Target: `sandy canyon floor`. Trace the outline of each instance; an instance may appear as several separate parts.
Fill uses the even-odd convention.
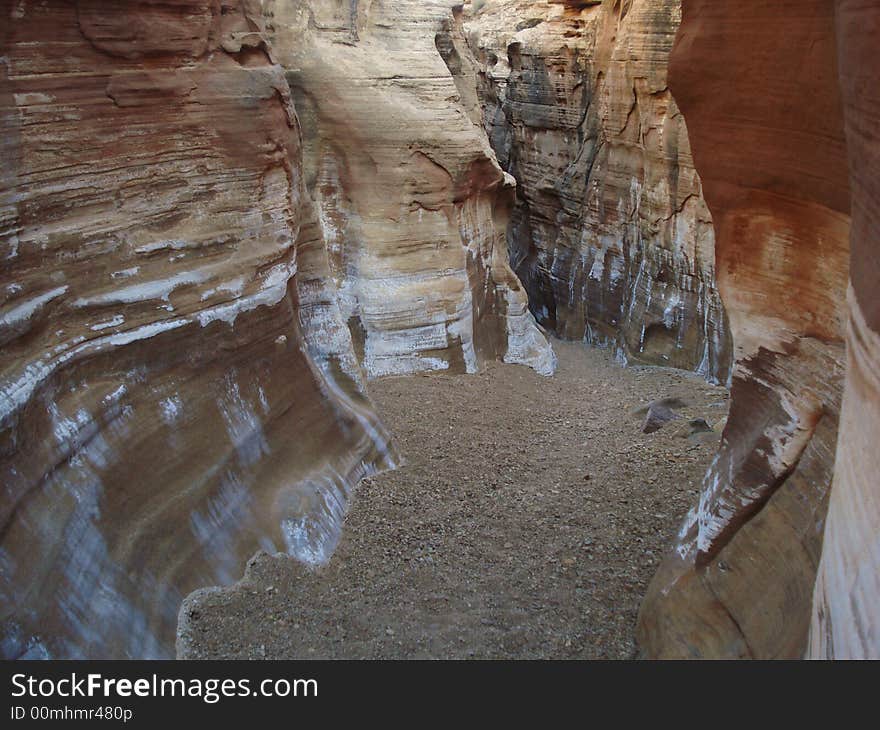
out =
[[[727,392],[691,374],[658,368],[620,367],[606,351],[554,340],[560,366],[555,377],[545,379],[524,367],[493,364],[478,375],[436,375],[381,379],[370,384],[370,393],[406,460],[404,468],[364,481],[357,490],[338,551],[326,567],[313,573],[285,556],[256,555],[243,581],[231,589],[205,591],[183,611],[178,654],[189,658],[630,658],[635,655],[634,630],[639,603],[664,550],[695,497],[720,436],[717,432],[688,437],[687,419],[701,417],[714,426],[727,414]],[[649,435],[642,433],[643,417],[632,412],[651,401],[672,397],[683,399],[682,418]]]

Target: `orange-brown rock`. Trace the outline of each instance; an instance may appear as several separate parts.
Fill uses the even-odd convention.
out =
[[[820,566],[815,589],[808,656],[815,658],[880,658],[880,451],[877,446],[880,435],[880,54],[880,4],[869,2],[837,0],[835,22],[840,83],[848,151],[852,215],[849,309],[847,333],[847,370],[833,484]]]
[[[655,577],[642,608],[638,633],[643,652],[651,657],[800,657],[805,650],[836,444],[844,364],[843,338],[849,261],[850,193],[835,51],[833,5],[822,0],[783,2],[684,0],[683,18],[670,66],[670,85],[687,120],[695,162],[715,225],[717,282],[730,322],[737,361],[733,376],[731,410],[719,453],[706,478],[700,500],[683,525],[672,550]]]

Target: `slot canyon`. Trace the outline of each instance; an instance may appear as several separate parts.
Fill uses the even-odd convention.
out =
[[[629,658],[880,659],[880,3],[876,0],[86,0],[0,0],[0,480],[0,644],[4,658]]]

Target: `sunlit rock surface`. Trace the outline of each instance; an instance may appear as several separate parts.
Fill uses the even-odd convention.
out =
[[[362,377],[328,280],[329,268],[317,215],[304,191],[299,128],[282,68],[272,61],[256,1],[77,2],[0,1],[0,99],[2,159],[0,192],[0,479],[3,487],[0,541],[0,597],[4,657],[154,657],[172,654],[177,611],[183,596],[197,587],[234,581],[256,548],[287,551],[306,562],[321,562],[333,551],[349,491],[361,476],[393,463],[386,436],[362,392]]]
[[[821,552],[829,490],[837,507],[827,535],[813,652],[831,654],[831,634],[846,635],[848,645],[860,628],[876,627],[877,498],[876,455],[865,444],[877,441],[876,336],[851,344],[847,403],[840,439],[836,487],[831,491],[845,362],[844,335],[849,264],[850,195],[834,36],[834,5],[823,0],[788,2],[684,0],[682,24],[670,65],[670,85],[687,119],[694,158],[715,224],[717,281],[730,322],[736,357],[729,418],[718,455],[705,480],[699,502],[682,527],[672,551],[658,571],[642,607],[638,636],[644,654],[653,657],[801,657],[806,649],[814,581]],[[874,276],[871,297],[876,295],[876,196],[871,201],[867,159],[863,156],[853,169],[862,171],[862,198],[854,198],[854,211],[862,210],[862,252],[874,245],[873,252],[853,255],[853,271],[866,266]],[[877,48],[877,21],[863,26],[862,49]],[[852,121],[869,142],[873,113]],[[874,597],[870,620],[855,620],[850,613],[866,609],[868,593]],[[858,307],[852,307],[851,332],[866,332]],[[856,406],[854,392],[866,395]]]
[[[476,371],[481,360],[489,358],[530,365],[543,374],[552,374],[556,359],[528,310],[524,289],[509,266],[505,239],[515,182],[500,169],[483,130],[469,119],[434,39],[451,18],[452,0],[269,0],[266,5],[273,47],[290,83],[303,127],[306,186],[315,204],[329,254],[329,264],[341,311],[352,332],[356,349],[368,376],[450,369]]]
[[[727,382],[731,364],[730,336],[715,282],[714,234],[711,219],[692,160],[685,122],[667,86],[667,61],[680,18],[679,0],[633,0],[626,2],[491,0],[485,3],[468,3],[439,42],[473,118],[484,125],[503,168],[518,181],[517,196],[508,237],[512,264],[527,288],[532,310],[540,323],[564,337],[611,345],[627,360],[697,370],[716,382]]]

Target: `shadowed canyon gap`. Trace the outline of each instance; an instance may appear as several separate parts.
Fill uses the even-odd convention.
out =
[[[172,651],[178,606],[193,588],[234,582],[257,547],[317,565],[330,559],[356,481],[400,461],[367,396],[367,378],[439,370],[471,373],[495,358],[551,375],[556,358],[535,320],[560,336],[611,346],[623,361],[680,367],[731,386],[731,414],[699,498],[650,587],[640,614],[638,638],[643,656],[820,657],[878,655],[879,498],[876,442],[880,427],[880,319],[877,302],[880,235],[879,7],[856,0],[781,2],[498,0],[457,5],[450,0],[193,0],[120,2],[1,1],[0,108],[2,112],[0,449],[3,489],[0,576],[4,656],[166,656]]]

